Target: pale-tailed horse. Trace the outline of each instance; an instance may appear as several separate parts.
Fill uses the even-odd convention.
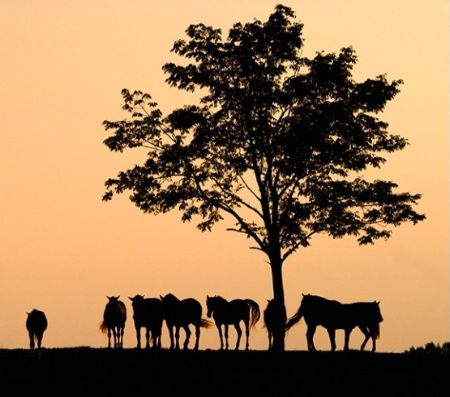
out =
[[[300,307],[297,312],[287,321],[285,329],[288,330],[304,317],[307,327],[306,337],[307,339],[308,350],[312,351],[316,350],[313,339],[317,326],[323,326],[328,332],[332,351],[336,350],[335,335],[336,328],[345,330],[345,337],[344,350],[349,350],[349,339],[352,331],[356,326],[362,331],[365,337],[360,349],[364,350],[366,344],[371,337],[372,341],[372,352],[376,351],[376,341],[379,337],[380,333],[379,323],[383,321],[379,306],[379,302],[359,302],[347,304],[343,304],[337,301],[325,299],[325,298],[308,294],[303,296]]]
[[[103,320],[100,325],[100,329],[103,333],[108,335],[108,348],[111,348],[111,337],[113,334],[114,340],[114,348],[123,348],[123,342],[124,330],[127,317],[127,313],[125,304],[119,300],[119,296],[115,297],[114,296],[110,297],[107,296],[108,302],[105,307],[103,316]]]
[[[236,299],[229,301],[220,296],[207,296],[206,304],[207,306],[207,317],[211,318],[212,316],[218,330],[220,339],[220,350],[224,349],[228,350],[229,346],[228,339],[228,329],[229,325],[233,325],[237,333],[237,338],[235,350],[239,349],[242,334],[242,330],[240,326],[240,322],[243,321],[245,325],[246,343],[245,350],[249,350],[249,342],[250,328],[254,327],[260,318],[260,312],[259,305],[254,301],[250,299]],[[222,325],[224,329],[225,339],[225,344],[223,338]]]
[[[185,332],[186,336],[183,346],[184,349],[188,349],[189,342],[191,334],[190,325],[191,323],[195,328],[195,334],[196,338],[193,350],[198,350],[200,338],[200,328],[208,328],[211,323],[202,317],[202,306],[199,301],[193,298],[179,299],[174,295],[170,293],[160,297],[163,304],[163,311],[170,338],[170,349],[180,349],[180,345],[179,341],[180,337],[180,329],[183,328]]]
[[[48,326],[48,322],[46,316],[44,312],[39,310],[34,309],[30,313],[27,312],[26,327],[29,337],[29,345],[31,350],[34,350],[37,343],[37,349],[40,350],[44,333]]]
[[[141,328],[145,328],[146,332],[145,336],[146,342],[146,348],[150,348],[150,339],[152,342],[152,348],[161,348],[161,338],[163,318],[163,314],[162,301],[158,298],[146,298],[142,295],[137,295],[128,298],[132,301],[133,314],[133,318],[136,331],[137,344],[136,348],[141,349]]]

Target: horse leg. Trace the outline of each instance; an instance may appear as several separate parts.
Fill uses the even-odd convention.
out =
[[[224,324],[225,334],[225,349],[228,350],[229,348],[229,344],[228,340],[229,332],[228,334],[229,329],[229,325],[228,324]]]
[[[335,329],[329,328],[327,328],[327,332],[328,332],[331,345],[331,351],[335,351],[336,350],[335,335]]]
[[[136,325],[135,324],[136,334],[137,344],[136,348],[139,349],[141,348],[141,342],[140,327]]]
[[[41,347],[43,335],[43,333],[38,333],[37,336],[37,348],[40,349]]]
[[[248,323],[245,323],[246,335],[246,349],[244,350],[249,350],[249,336],[250,332],[249,325]]]
[[[216,324],[216,326],[218,330],[220,341],[220,350],[223,350],[224,346],[223,337],[222,329],[222,325],[220,324]]]
[[[146,341],[146,349],[149,349],[150,347],[150,327],[146,327],[146,335],[145,333]]]
[[[111,328],[108,328],[108,348],[111,348],[111,339],[112,333]]]
[[[174,329],[173,331],[174,326],[172,325],[167,325],[168,331],[169,331],[170,343],[170,349],[174,349],[175,348],[174,337]]]
[[[349,341],[350,335],[353,329],[354,328],[347,328],[349,329],[345,329],[345,337],[344,350],[347,351],[349,350]]]
[[[191,332],[188,324],[184,328],[186,334],[186,338],[184,344],[183,349],[186,350],[188,349],[189,342],[190,340]]]
[[[123,346],[124,327],[125,326],[121,326],[119,327],[118,340],[119,344],[119,348],[122,348]]]
[[[242,334],[242,330],[238,322],[234,326],[236,330],[237,334],[237,339],[236,343],[235,350],[239,350],[239,347]],[[248,336],[247,334],[246,349],[247,351],[248,349]]]
[[[196,325],[195,328],[195,332],[196,340],[194,348],[194,350],[198,350],[199,348],[200,331],[200,325]]]
[[[180,328],[179,326],[175,326],[175,343],[176,341],[175,349],[178,350],[180,349],[179,343],[180,333]]]
[[[313,338],[317,327],[316,325],[308,325],[307,331],[306,334],[308,349],[310,351],[316,351],[316,349],[313,342]]]
[[[34,334],[31,332],[29,332],[30,345],[29,343],[29,345],[31,350],[34,350],[35,346]]]
[[[364,350],[365,347],[367,343],[371,336],[371,334],[368,329],[367,327],[359,326],[359,328],[363,333],[365,337],[365,338],[361,346],[361,351]]]

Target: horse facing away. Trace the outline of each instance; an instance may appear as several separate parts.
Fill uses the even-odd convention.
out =
[[[207,296],[206,304],[207,306],[207,315],[209,318],[213,317],[219,333],[220,341],[220,350],[224,349],[228,350],[229,346],[228,341],[228,328],[231,323],[237,331],[237,340],[235,350],[239,349],[240,342],[242,334],[242,330],[240,326],[240,322],[243,321],[245,325],[246,335],[246,345],[245,350],[249,350],[249,340],[250,328],[254,327],[260,317],[260,312],[259,305],[254,301],[250,299],[235,299],[229,302],[221,296]],[[223,340],[222,325],[224,326],[225,340],[225,346]]]
[[[29,335],[30,345],[30,349],[34,351],[36,342],[38,351],[40,350],[44,333],[48,326],[48,322],[46,316],[44,312],[39,310],[34,309],[30,313],[27,312],[26,327]]]
[[[103,333],[108,335],[108,348],[111,348],[111,334],[114,338],[114,348],[123,348],[123,339],[125,324],[127,316],[126,308],[125,304],[121,301],[119,299],[120,296],[114,297],[115,296],[109,297],[107,295],[108,301],[105,308],[103,316],[103,320],[100,325],[100,329]]]
[[[274,345],[274,336],[279,335],[283,333],[287,318],[285,306],[282,302],[276,299],[269,300],[266,308],[263,313],[264,326],[267,329],[269,342],[268,350],[284,350],[281,346]]]
[[[210,322],[202,318],[202,307],[199,301],[193,298],[188,298],[181,300],[174,295],[170,293],[164,296],[160,296],[162,303],[164,317],[169,332],[170,340],[170,349],[180,349],[179,338],[180,340],[180,328],[184,329],[186,336],[183,346],[184,349],[188,349],[191,332],[189,325],[193,324],[195,328],[196,341],[195,342],[194,350],[198,350],[200,337],[200,328],[207,328],[210,326]]]
[[[143,326],[146,330],[145,339],[146,337],[146,348],[150,348],[150,339],[152,342],[152,348],[161,348],[161,338],[163,318],[163,314],[162,301],[157,298],[146,298],[142,295],[137,295],[128,298],[132,301],[133,314],[133,318],[136,331],[137,344],[136,348],[141,349],[141,329]]]
[[[296,314],[287,321],[285,329],[288,330],[304,317],[307,325],[307,331],[306,336],[309,351],[316,351],[313,340],[314,334],[318,325],[320,325],[327,329],[331,344],[331,351],[336,350],[335,335],[336,329],[344,329],[345,333],[345,339],[344,350],[349,350],[349,339],[352,331],[356,326],[363,332],[365,338],[361,346],[362,351],[369,339],[372,338],[372,352],[376,351],[376,341],[379,337],[380,333],[379,323],[383,321],[379,306],[379,302],[360,302],[347,304],[343,304],[334,300],[329,300],[321,297],[307,294],[303,296],[300,306]]]

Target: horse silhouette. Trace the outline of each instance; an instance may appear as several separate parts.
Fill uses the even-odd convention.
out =
[[[125,324],[127,317],[127,313],[125,304],[121,301],[119,299],[120,296],[114,297],[115,296],[109,297],[107,295],[108,301],[105,307],[103,316],[103,320],[100,325],[100,329],[103,333],[108,335],[108,348],[111,348],[111,334],[114,338],[114,348],[123,348],[123,339]]]
[[[30,343],[29,345],[31,350],[35,350],[35,346],[37,343],[37,349],[40,350],[42,343],[43,335],[48,326],[48,322],[46,316],[44,312],[39,310],[34,309],[31,312],[27,313],[26,326],[29,336]]]
[[[170,340],[170,349],[180,349],[180,345],[179,341],[180,337],[180,328],[184,329],[186,336],[183,346],[184,349],[188,349],[191,332],[189,326],[190,324],[194,325],[196,338],[194,350],[198,350],[200,338],[200,328],[208,328],[210,325],[209,321],[202,318],[202,307],[199,301],[193,298],[188,298],[181,300],[174,295],[170,293],[164,296],[160,296],[162,303],[164,317],[169,332]]]
[[[141,328],[145,328],[146,332],[145,336],[146,340],[146,348],[150,348],[150,340],[151,338],[153,348],[161,348],[161,338],[163,318],[163,314],[162,301],[157,298],[146,298],[142,295],[137,295],[128,298],[132,301],[133,314],[133,318],[136,331],[137,344],[136,348],[141,349]]]
[[[274,345],[274,336],[282,335],[287,319],[286,311],[285,306],[282,302],[276,299],[269,300],[266,308],[263,313],[264,326],[267,330],[269,343],[268,350],[283,350],[281,346]]]
[[[259,305],[254,301],[250,299],[235,299],[229,302],[221,296],[207,296],[206,304],[207,306],[207,315],[209,318],[213,317],[214,320],[219,333],[220,341],[220,350],[224,349],[228,350],[229,346],[228,339],[228,328],[231,323],[237,331],[237,340],[235,350],[239,349],[242,334],[242,330],[240,326],[240,322],[243,321],[245,325],[246,337],[246,345],[245,350],[249,350],[249,340],[250,328],[254,327],[260,317]],[[223,325],[225,337],[225,345],[223,339],[222,327]]]
[[[357,326],[363,333],[365,337],[360,350],[364,350],[366,344],[371,337],[372,339],[372,352],[376,351],[376,341],[379,337],[380,333],[379,323],[383,321],[379,306],[379,302],[359,302],[347,304],[343,304],[337,301],[325,299],[325,298],[308,294],[303,296],[300,306],[296,314],[287,321],[285,329],[288,330],[304,316],[307,327],[306,337],[309,351],[316,351],[313,340],[314,334],[318,325],[322,326],[327,329],[329,336],[332,351],[336,350],[335,335],[336,329],[344,329],[345,333],[345,338],[344,351],[349,350],[349,340],[352,330]]]

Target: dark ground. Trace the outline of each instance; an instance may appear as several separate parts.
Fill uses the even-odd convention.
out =
[[[117,395],[132,396],[136,395],[169,396],[181,395],[214,396],[377,396],[450,396],[450,355],[442,354],[346,352],[316,352],[290,351],[282,353],[275,353],[264,351],[198,351],[152,351],[129,349],[117,350],[81,348],[43,349],[41,358],[33,357],[29,350],[0,350],[0,383],[3,396],[54,395]]]

